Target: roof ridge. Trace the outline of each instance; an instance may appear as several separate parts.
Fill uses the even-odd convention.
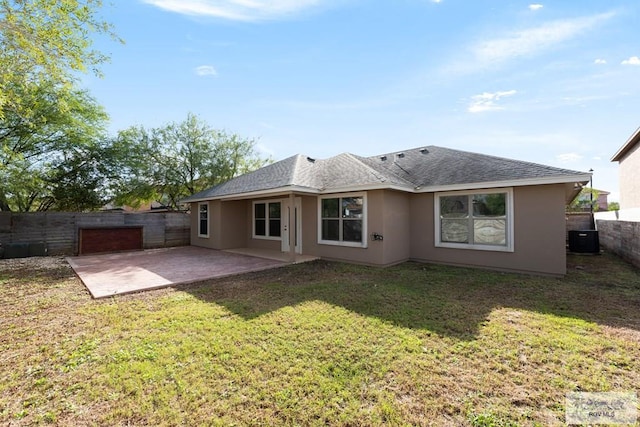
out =
[[[296,181],[297,175],[298,175],[300,171],[299,170],[301,166],[301,160],[306,157],[300,153],[299,153],[291,157],[295,157],[293,168],[291,169],[291,173],[288,182],[289,185],[293,185]]]

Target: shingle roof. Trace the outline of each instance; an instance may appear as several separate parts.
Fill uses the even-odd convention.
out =
[[[318,188],[320,174],[320,170],[311,159],[301,155],[296,155],[278,162],[268,165],[257,170],[234,178],[226,182],[197,193],[184,200],[184,202],[188,202],[192,200],[200,200],[241,193],[245,193],[286,187],[291,186],[307,187],[310,189],[314,189]]]
[[[440,187],[464,184],[543,179],[550,181],[564,182],[575,177],[585,179],[586,173],[527,162],[433,146],[429,146],[371,157],[363,157],[345,153],[326,159],[317,160],[301,155],[296,155],[264,167],[193,195],[182,202],[189,202],[273,190],[285,190],[294,188],[299,191],[321,192],[342,191],[351,188],[392,188],[409,191],[419,188]]]
[[[437,187],[449,185],[503,181],[513,181],[529,179],[573,176],[585,173],[528,162],[463,151],[435,146],[420,148],[378,156],[370,157],[365,160],[372,166],[406,179],[416,186],[423,187]]]

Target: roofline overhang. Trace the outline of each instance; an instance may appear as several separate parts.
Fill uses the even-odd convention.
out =
[[[590,181],[591,177],[590,173],[570,175],[537,178],[521,179],[517,180],[495,181],[468,183],[445,185],[422,187],[416,190],[417,193],[424,193],[463,190],[471,190],[487,188],[513,187],[520,186],[546,185],[551,184],[582,183],[586,183]]]
[[[336,187],[328,189],[316,189],[307,187],[293,186],[280,187],[264,190],[211,197],[203,197],[185,200],[183,203],[193,203],[216,200],[234,200],[251,199],[261,197],[273,197],[281,195],[287,195],[293,193],[299,194],[320,195],[339,193],[365,191],[382,190],[387,189],[408,192],[413,192],[413,188],[384,184],[370,185],[352,186]]]
[[[622,146],[613,156],[611,159],[612,162],[619,161],[640,141],[640,126],[628,139]]]
[[[319,190],[308,187],[296,186],[287,186],[283,187],[278,187],[270,189],[249,192],[241,193],[236,193],[210,197],[204,196],[197,198],[190,198],[186,199],[181,203],[191,203],[215,200],[232,200],[249,199],[257,197],[269,197],[281,195],[286,195],[292,193],[298,193],[317,194]]]
[[[237,193],[212,197],[201,197],[187,200],[182,203],[193,203],[216,200],[230,201],[235,200],[252,199],[262,197],[273,197],[295,193],[299,194],[320,195],[363,191],[386,190],[393,190],[416,194],[448,191],[467,190],[473,190],[487,188],[492,188],[539,185],[577,183],[586,183],[590,181],[591,174],[586,173],[582,174],[504,181],[494,181],[458,184],[418,187],[414,188],[392,184],[380,184],[353,186],[334,187],[327,189],[320,189],[298,186],[288,186],[243,193]]]

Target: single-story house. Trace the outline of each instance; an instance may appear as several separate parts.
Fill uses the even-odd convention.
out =
[[[640,208],[640,128],[638,128],[628,139],[613,156],[611,160],[619,162],[620,203],[620,210]]]
[[[298,253],[327,259],[379,266],[388,266],[409,260],[561,276],[566,273],[565,206],[590,179],[590,174],[532,163],[432,146],[370,157],[363,157],[345,153],[326,159],[318,159],[297,155],[269,165],[193,195],[183,201],[191,204],[192,226],[191,245],[218,249],[251,248],[287,252],[293,260]]]

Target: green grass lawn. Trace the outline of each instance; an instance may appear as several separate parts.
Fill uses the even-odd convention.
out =
[[[640,273],[613,256],[597,256],[570,256],[567,276],[562,279],[507,274],[470,269],[412,263],[381,269],[318,261],[260,273],[96,301],[91,299],[69,267],[61,259],[0,260],[0,425],[126,425],[469,425],[474,426],[563,425],[565,394],[571,391],[636,391],[640,383]]]

